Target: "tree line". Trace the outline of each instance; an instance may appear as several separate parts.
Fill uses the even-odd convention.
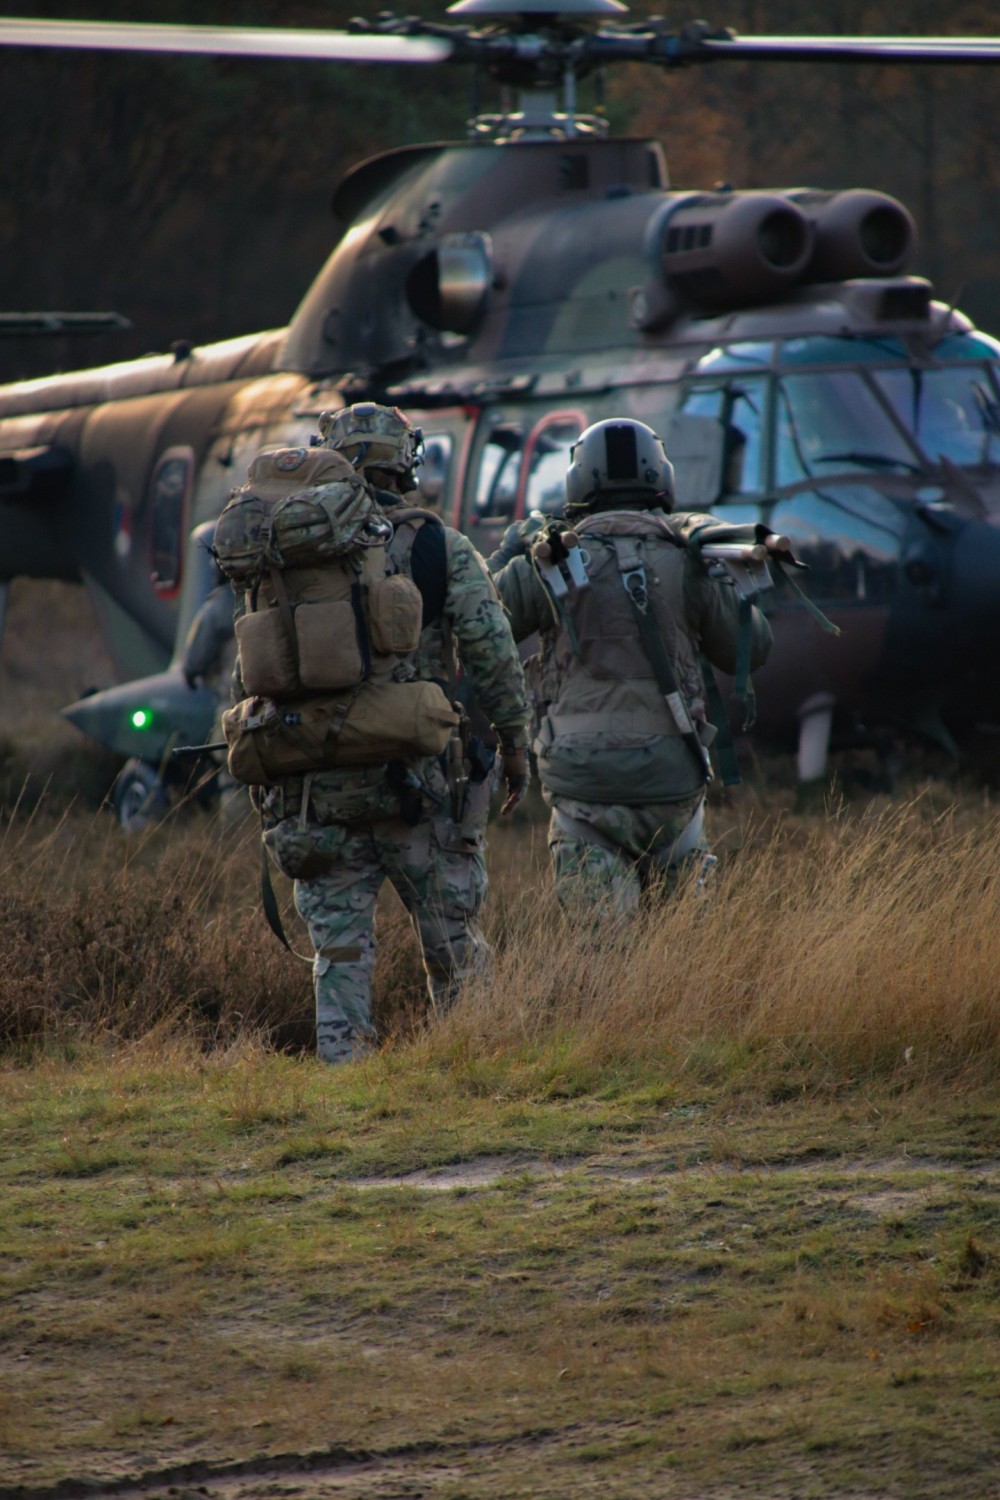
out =
[[[3,150],[0,154],[0,311],[115,310],[133,321],[133,332],[78,341],[5,340],[0,347],[0,378],[16,378],[164,349],[180,337],[202,342],[285,324],[342,229],[329,210],[335,184],[352,163],[396,145],[462,137],[470,108],[470,77],[460,68],[374,66],[0,49],[0,95],[4,102]],[[903,199],[917,220],[920,242],[915,270],[932,277],[939,295],[962,306],[979,324],[1000,333],[995,293],[1000,267],[1000,177],[993,114],[1000,85],[1000,66],[882,67],[739,63],[692,68],[676,73],[630,66],[607,79],[605,107],[616,131],[658,137],[665,145],[674,186],[873,186]],[[709,21],[753,33],[989,34],[995,25],[991,4],[957,0],[944,17],[934,0],[825,0],[728,0]],[[337,0],[182,0],[22,0],[10,8],[26,16],[320,27],[344,25],[356,8]],[[404,9],[443,19],[444,7],[420,0]],[[671,2],[666,17],[677,28],[695,14]],[[636,0],[631,20],[665,7]],[[595,91],[584,83],[580,103],[587,108]]]

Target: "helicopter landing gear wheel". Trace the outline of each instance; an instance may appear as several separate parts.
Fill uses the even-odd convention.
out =
[[[797,759],[798,779],[800,783],[816,782],[826,774],[835,703],[832,693],[818,693],[809,698],[798,710],[799,724],[799,739]]]
[[[112,800],[115,813],[122,828],[127,833],[137,833],[165,815],[169,805],[166,790],[155,768],[139,758],[133,758],[126,763],[115,783]]]

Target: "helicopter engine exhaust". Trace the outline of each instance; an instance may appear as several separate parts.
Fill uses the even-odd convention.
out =
[[[911,215],[899,201],[883,193],[860,189],[835,192],[796,190],[787,194],[809,217],[815,233],[814,253],[802,279],[809,283],[897,276],[910,261],[916,241],[916,229]]]
[[[783,195],[763,192],[728,192],[695,193],[671,199],[653,215],[646,229],[646,257],[654,273],[640,298],[633,300],[633,321],[640,326],[652,330],[671,321],[683,304],[717,311],[779,299],[801,280],[814,252],[814,231],[806,213]]]
[[[768,300],[799,280],[813,252],[813,234],[807,215],[779,194],[750,192],[701,195],[669,205],[657,227],[662,268],[669,285],[684,299],[708,308],[725,308],[734,304]]]
[[[763,191],[694,193],[672,197],[655,212],[646,227],[645,254],[649,272],[646,284],[632,293],[632,325],[651,332],[663,329],[686,307],[718,312],[779,301],[799,285],[855,279],[885,279],[898,275],[910,261],[916,240],[915,224],[905,207],[887,194],[866,190],[825,191],[800,189],[781,194]]]

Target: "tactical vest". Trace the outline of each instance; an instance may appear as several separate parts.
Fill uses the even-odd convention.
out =
[[[409,579],[391,570],[386,551],[394,530],[366,483],[345,458],[332,450],[295,448],[259,454],[217,522],[214,545],[217,560],[246,605],[236,622],[239,672],[247,697],[222,717],[232,775],[251,785],[268,786],[290,776],[340,767],[374,765],[409,756],[440,754],[458,718],[438,684],[417,680],[411,659],[420,641],[423,608],[420,592]]]
[[[634,803],[666,801],[689,794],[708,777],[706,747],[714,734],[706,719],[705,692],[697,649],[686,624],[684,598],[686,552],[663,519],[643,510],[598,513],[574,525],[583,553],[588,584],[582,588],[569,581],[567,594],[553,600],[555,621],[548,653],[549,707],[535,746],[544,785],[555,792],[585,800]],[[666,656],[677,689],[673,712],[669,707],[648,637],[654,633]],[[640,579],[649,620],[644,632],[637,623],[634,586]]]

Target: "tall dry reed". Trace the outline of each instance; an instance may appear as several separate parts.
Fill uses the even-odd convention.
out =
[[[788,816],[743,832],[741,847],[727,855],[707,896],[691,888],[627,921],[570,921],[555,904],[539,824],[494,829],[491,896],[485,922],[496,952],[493,974],[473,986],[450,1015],[432,1024],[420,1047],[429,1062],[557,1056],[593,1080],[608,1065],[646,1067],[702,1078],[760,1075],[772,1091],[824,1082],[836,1088],[874,1077],[988,1080],[1000,1074],[1000,828],[988,809],[972,807],[941,813],[922,798],[876,812],[801,819]],[[203,817],[174,820],[129,845],[106,814],[47,818],[38,810],[10,823],[0,842],[0,1042],[8,1047],[102,1036],[137,1037],[157,1030],[191,1034],[208,1046],[253,1031],[280,1045],[312,1046],[310,971],[280,948],[260,915],[257,831],[252,820],[230,831]],[[382,1035],[406,1041],[422,1030],[425,1003],[418,954],[404,914],[391,895],[381,903],[375,1014]],[[307,952],[309,944],[291,911],[287,883],[277,881],[294,945]]]
[[[934,815],[919,801],[865,818],[838,816],[806,824],[791,819],[727,859],[708,895],[690,887],[668,904],[651,905],[631,922],[570,922],[538,886],[505,896],[506,933],[491,981],[479,985],[442,1031],[442,1044],[481,1051],[556,1044],[590,1064],[660,1061],[675,1071],[705,1071],[739,1065],[847,1083],[875,1075],[985,1078],[1000,1074],[1000,828],[995,818]]]

